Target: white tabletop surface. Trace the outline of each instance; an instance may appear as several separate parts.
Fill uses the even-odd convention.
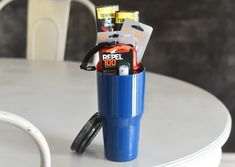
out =
[[[0,59],[0,109],[17,114],[27,119],[37,126],[45,136],[48,141],[52,155],[52,166],[55,167],[123,167],[146,167],[159,166],[165,164],[173,164],[180,161],[191,158],[216,147],[220,147],[227,141],[231,126],[231,118],[225,106],[216,98],[202,89],[182,81],[161,75],[151,73],[147,73],[146,84],[146,91],[145,112],[142,119],[141,126],[141,132],[139,148],[139,155],[137,159],[133,161],[125,163],[118,163],[109,161],[104,158],[103,142],[101,131],[82,156],[78,156],[70,151],[70,146],[74,138],[85,123],[97,110],[96,77],[95,72],[89,72],[81,71],[79,67],[80,63],[64,62],[32,62],[24,60],[14,59]],[[26,135],[16,128],[4,124],[0,124],[0,166],[9,167],[7,166],[28,167],[39,166],[39,155],[36,146],[30,137]]]

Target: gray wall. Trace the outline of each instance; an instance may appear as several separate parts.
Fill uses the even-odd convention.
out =
[[[203,88],[214,94],[225,103],[234,117],[235,115],[235,105],[234,101],[235,97],[235,0],[141,0],[128,0],[122,1],[108,0],[92,0],[96,5],[120,3],[122,9],[131,10],[139,10],[141,14],[141,21],[154,27],[154,32],[144,58],[144,62],[148,70],[178,78],[187,81]],[[13,3],[2,12],[0,14],[0,57],[25,57],[27,1],[22,0]],[[72,5],[66,50],[65,60],[80,61],[87,51],[92,48],[95,42],[95,25],[91,15],[86,8],[80,5],[73,3]],[[224,151],[235,151],[235,133],[232,134],[230,139],[224,147]]]

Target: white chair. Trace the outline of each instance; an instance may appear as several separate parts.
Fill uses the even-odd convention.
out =
[[[11,113],[3,111],[0,111],[0,123],[6,123],[14,126],[22,130],[31,136],[36,143],[40,152],[41,163],[40,167],[51,167],[51,159],[50,150],[47,142],[45,138],[38,128],[36,127],[31,123],[25,119],[21,117]]]
[[[29,0],[28,9],[27,34],[27,59],[32,60],[46,60],[63,61],[64,59],[66,41],[68,24],[71,0]],[[78,2],[79,2],[86,6],[89,9],[95,19],[95,7],[93,3],[88,0],[72,0]],[[2,0],[0,3],[0,10],[4,8],[8,4],[14,0]]]

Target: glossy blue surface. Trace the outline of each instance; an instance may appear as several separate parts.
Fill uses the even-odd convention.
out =
[[[145,78],[145,71],[139,72],[141,73],[125,76],[113,75],[102,73],[97,73],[98,99],[99,111],[102,117],[103,125],[103,132],[105,151],[105,155],[107,159],[120,162],[132,160],[136,158],[138,153],[138,149],[139,133],[140,122],[144,109]]]

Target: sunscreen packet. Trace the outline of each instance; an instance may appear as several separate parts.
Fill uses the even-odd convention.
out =
[[[131,33],[120,31],[113,31],[111,32],[98,32],[97,35],[97,39],[98,41],[96,42],[100,43],[109,42],[109,43],[115,41],[116,41],[123,44],[129,44],[133,46],[135,46],[135,42],[133,34]]]
[[[152,27],[142,23],[135,21],[127,19],[125,19],[125,20],[122,27],[121,32],[125,33],[124,32],[132,34],[132,35],[134,39],[134,45],[137,51],[137,61],[138,63],[141,62],[142,59],[148,43],[153,30],[153,28]]]

